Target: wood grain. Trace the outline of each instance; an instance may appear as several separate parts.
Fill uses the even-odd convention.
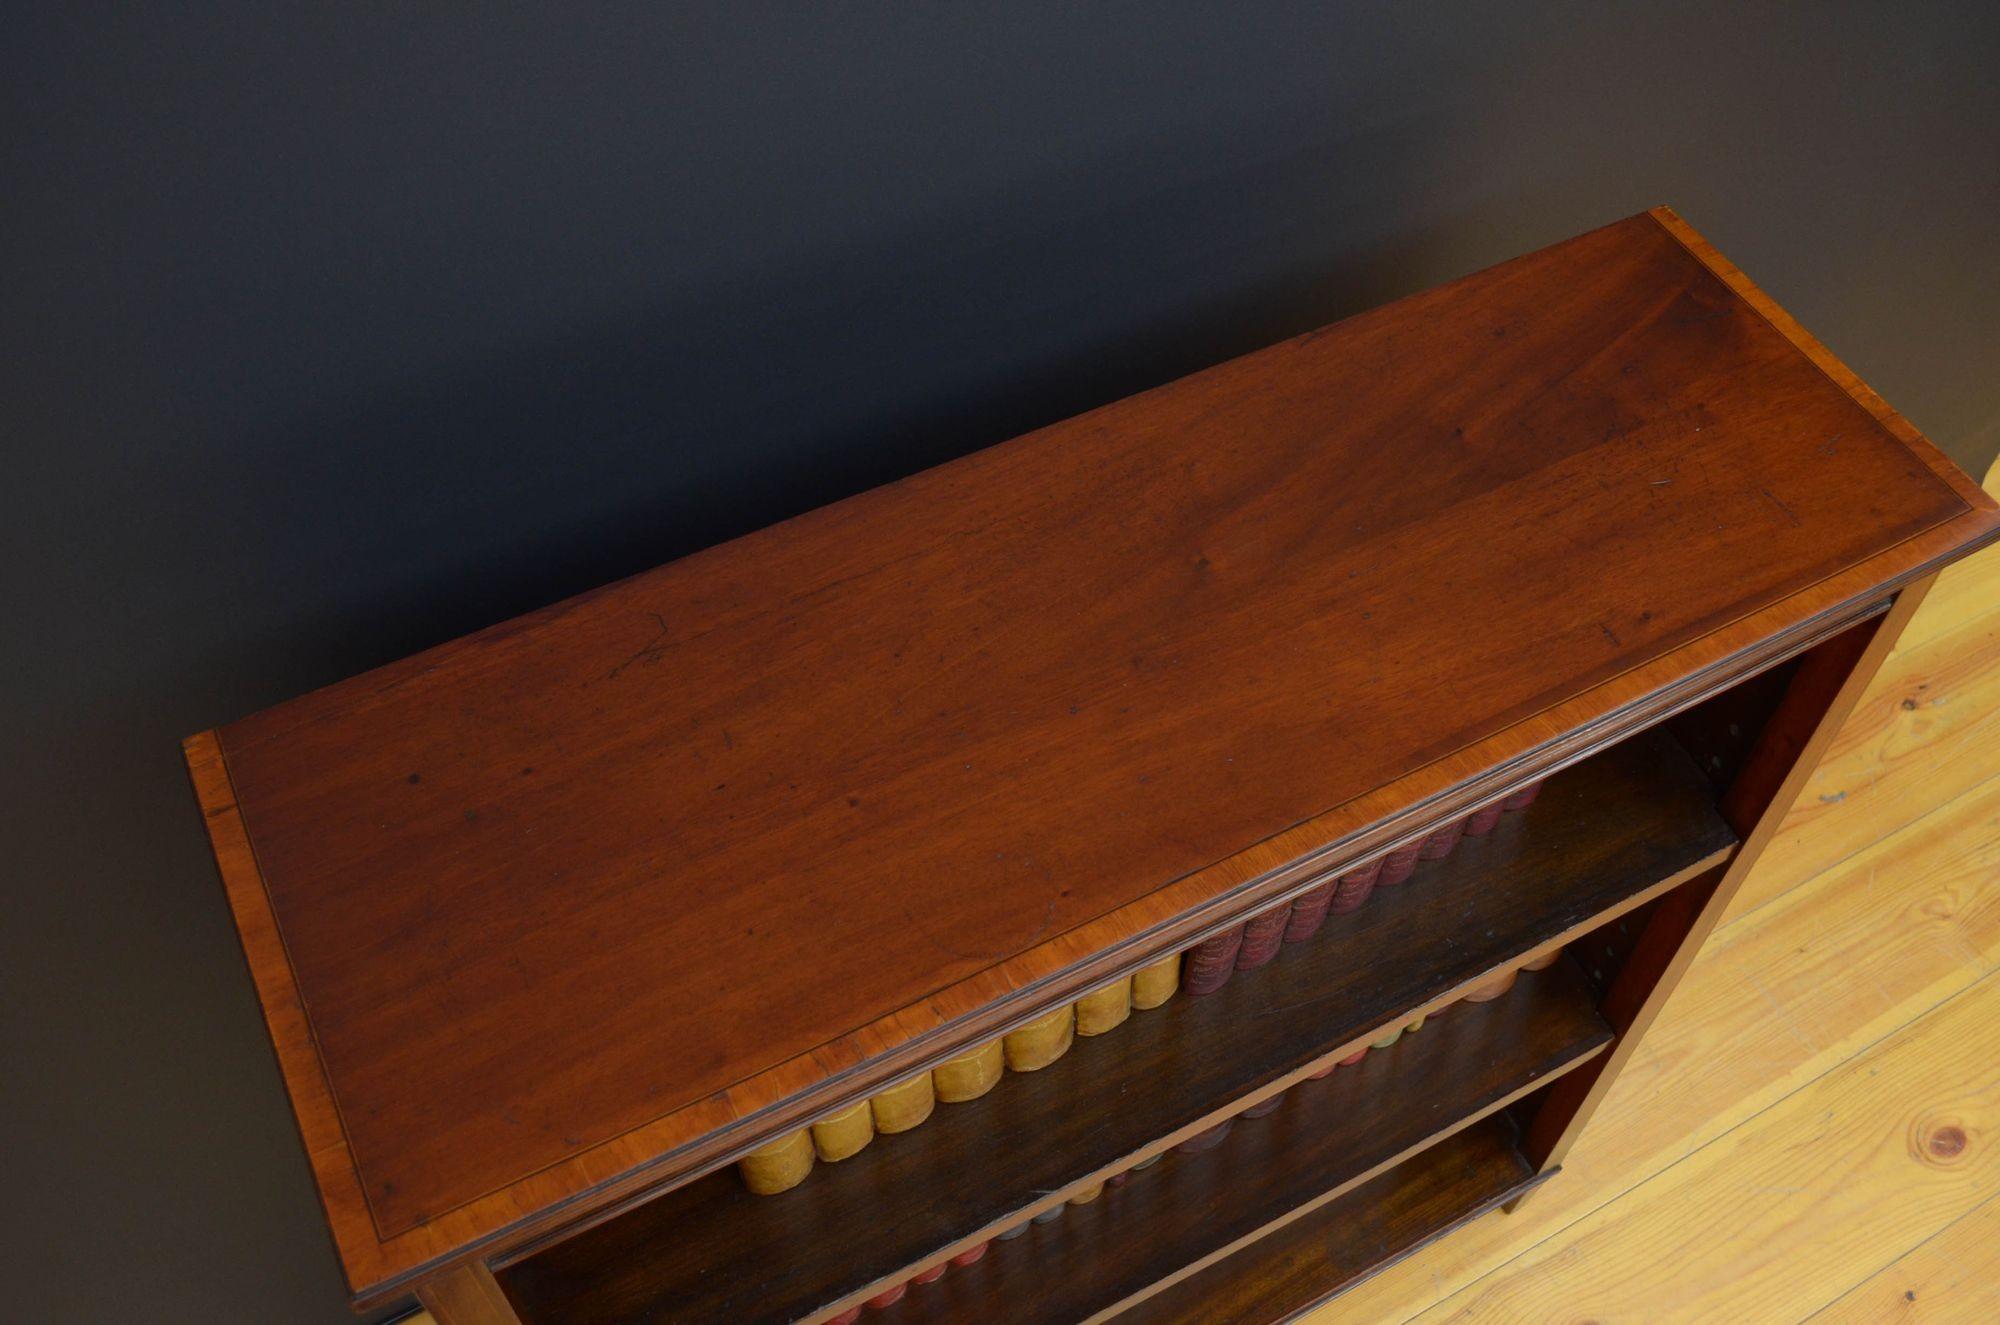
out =
[[[1064,1059],[1031,1075],[1009,1076],[978,1102],[944,1110],[905,1136],[879,1138],[863,1158],[819,1170],[795,1190],[773,1198],[752,1197],[725,1174],[682,1187],[509,1267],[502,1277],[525,1304],[587,1298],[635,1314],[675,1301],[694,1317],[749,1318],[835,1307],[878,1291],[906,1269],[953,1254],[1273,1094],[1419,1012],[1451,1002],[1499,968],[1564,941],[1582,926],[1710,867],[1732,843],[1707,800],[1707,784],[1665,737],[1654,733],[1555,778],[1537,805],[1392,890],[1206,998],[1182,997],[1132,1019],[1111,1036],[1078,1041]],[[789,1249],[781,1263],[767,1256],[772,1246]]]
[[[1739,913],[1760,905],[1845,858],[1892,827],[1910,821],[2000,773],[2000,615],[1975,620],[1949,637],[1897,648],[1787,815],[1771,851],[1776,860],[1754,872],[1733,905]],[[2000,583],[2000,566],[1991,578]]]
[[[2000,1021],[1976,995],[1929,1014],[1682,1162],[1545,1240],[1498,1275],[1467,1288],[1415,1318],[1420,1322],[1521,1321],[1556,1317],[1661,1321],[1798,1320],[1825,1303],[1820,1286],[1860,1266],[1878,1266],[1919,1244],[1935,1225],[1982,1204],[2000,1178]],[[1801,1163],[1800,1148],[1809,1146],[1815,1162]]]
[[[481,1264],[471,1264],[431,1277],[418,1290],[418,1297],[424,1309],[438,1325],[520,1325],[519,1319],[489,1270]]]
[[[1317,882],[1868,614],[1895,588],[2000,532],[1991,503],[1669,213],[1632,219],[408,660],[189,742],[213,836],[350,1284],[366,1303],[451,1260],[518,1243],[658,1183],[682,1180]]]
[[[2000,1194],[1996,1194],[1808,1318],[1815,1325],[1875,1325],[1890,1320],[1916,1325],[1989,1325],[2000,1318]]]

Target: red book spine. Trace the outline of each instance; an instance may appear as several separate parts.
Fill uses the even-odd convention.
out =
[[[1197,945],[1187,953],[1183,964],[1182,987],[1189,995],[1202,995],[1214,992],[1227,982],[1235,967],[1236,958],[1244,939],[1244,926],[1238,927],[1213,936]]]
[[[1174,1148],[1178,1153],[1189,1154],[1199,1153],[1213,1148],[1226,1138],[1233,1125],[1234,1119],[1228,1119],[1178,1144]]]
[[[1280,906],[1260,914],[1246,923],[1235,962],[1236,970],[1251,970],[1268,963],[1278,952],[1291,914],[1289,906]]]
[[[1461,1001],[1475,1003],[1490,1001],[1503,995],[1511,989],[1518,975],[1518,969],[1510,969],[1494,976],[1484,983],[1464,994]]]
[[[1465,833],[1469,836],[1479,837],[1491,832],[1500,820],[1504,807],[1504,802],[1495,802],[1476,811],[1465,820]]]
[[[1338,884],[1337,880],[1330,880],[1295,899],[1291,906],[1283,934],[1283,943],[1297,943],[1306,940],[1320,929],[1332,903]]]
[[[1465,823],[1461,819],[1434,831],[1424,841],[1419,853],[1421,859],[1430,860],[1442,859],[1450,855],[1465,832]]]
[[[1504,799],[1501,803],[1503,809],[1509,811],[1517,811],[1525,809],[1535,801],[1544,785],[1544,781],[1537,781],[1518,790]]]
[[[1381,857],[1362,868],[1343,874],[1338,881],[1329,910],[1333,914],[1344,914],[1358,909],[1373,891],[1385,863]]]
[[[1239,1116],[1243,1118],[1260,1118],[1268,1115],[1276,1110],[1282,1102],[1285,1092],[1281,1091],[1264,1100],[1250,1106],[1242,1111]]]
[[[1376,882],[1378,886],[1394,886],[1404,882],[1412,875],[1424,845],[1424,840],[1420,839],[1393,850],[1382,858],[1382,868]]]

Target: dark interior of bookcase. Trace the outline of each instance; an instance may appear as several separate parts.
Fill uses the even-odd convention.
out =
[[[1296,1217],[1256,1242],[1246,1255],[1224,1257],[1150,1295],[1118,1316],[1137,1325],[1211,1325],[1219,1321],[1286,1321],[1319,1306],[1350,1285],[1385,1268],[1459,1226],[1522,1195],[1555,1172],[1536,1174],[1519,1149],[1520,1127],[1515,1113],[1531,1108],[1534,1096],[1420,1149],[1404,1161]],[[978,1286],[963,1279],[953,1289],[968,1297]]]
[[[867,1314],[884,1325],[987,1317],[999,1302],[1010,1321],[1074,1321],[1116,1313],[1142,1320],[1285,1319],[1540,1181],[1520,1145],[1520,1101],[1603,1051],[1614,1035],[1597,1006],[1630,950],[1646,908],[1674,890],[1709,885],[1739,843],[1717,804],[1748,755],[1796,665],[1786,664],[1742,682],[1553,776],[1534,805],[1389,889],[1211,995],[1181,994],[1031,1074],[1008,1074],[982,1099],[952,1106],[775,1196],[754,1196],[727,1170],[653,1197],[502,1266],[496,1278],[523,1321],[814,1320],[828,1317],[1156,1155],[1166,1158],[1083,1204]],[[1490,1003],[1452,1005],[1416,1033],[1318,1081],[1307,1074],[1497,971],[1559,945],[1564,958]],[[1171,1148],[1281,1090],[1275,1112],[1237,1120],[1221,1144],[1196,1154]]]

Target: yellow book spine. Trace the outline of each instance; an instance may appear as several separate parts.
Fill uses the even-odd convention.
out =
[[[1000,1040],[994,1040],[966,1054],[938,1065],[932,1072],[935,1096],[938,1100],[948,1103],[968,1101],[982,1096],[995,1085],[1004,1072],[1005,1054]]]
[[[870,1100],[875,1130],[882,1133],[897,1133],[916,1127],[927,1119],[933,1111],[935,1098],[931,1075],[927,1072],[875,1095]]]
[[[808,1175],[814,1163],[815,1149],[810,1130],[804,1129],[749,1153],[737,1162],[739,1171],[747,1187],[755,1194],[774,1194],[793,1188]]]
[[[1179,988],[1181,959],[1180,954],[1175,953],[1141,969],[1132,978],[1131,1006],[1141,1010],[1148,1010],[1160,1006],[1173,997]]]
[[[871,1102],[865,1098],[849,1108],[813,1124],[811,1130],[815,1149],[820,1160],[835,1163],[856,1154],[871,1142],[875,1132]]]
[[[1086,995],[1075,1004],[1076,1018],[1075,1034],[1085,1036],[1094,1036],[1110,1031],[1126,1021],[1131,1013],[1132,979],[1127,977]]]
[[[1007,1068],[1016,1072],[1028,1072],[1038,1070],[1056,1061],[1064,1055],[1073,1043],[1075,1020],[1073,1005],[1066,1005],[1002,1037]]]

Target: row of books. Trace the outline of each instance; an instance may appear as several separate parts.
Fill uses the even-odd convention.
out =
[[[1316,935],[1328,915],[1354,911],[1365,903],[1375,888],[1397,886],[1411,879],[1421,861],[1446,858],[1464,837],[1490,833],[1505,813],[1526,808],[1539,794],[1538,782],[1244,922],[1181,953],[1171,955],[994,1040],[910,1078],[746,1155],[737,1166],[748,1190],[761,1195],[781,1193],[804,1181],[818,1162],[838,1163],[863,1151],[877,1135],[903,1132],[925,1123],[938,1103],[955,1104],[977,1099],[992,1089],[1006,1072],[1035,1072],[1062,1058],[1077,1037],[1104,1034],[1124,1023],[1134,1011],[1161,1007],[1181,990],[1196,996],[1219,990],[1236,971],[1255,969],[1273,960],[1282,944],[1302,942]]]
[[[1411,879],[1421,862],[1448,857],[1464,837],[1481,837],[1493,831],[1504,814],[1524,809],[1537,798],[1543,784],[1538,781],[1378,858],[1364,866],[1324,882],[1288,903],[1260,914],[1229,931],[1214,935],[1188,952],[1183,977],[1184,989],[1193,996],[1218,991],[1235,972],[1255,969],[1275,958],[1282,944],[1303,942],[1318,932],[1328,916],[1352,912],[1364,905],[1377,887],[1396,887]]]
[[[1065,1056],[1077,1037],[1104,1034],[1123,1024],[1134,1012],[1159,1008],[1178,992],[1182,957],[1175,953],[1049,1013],[999,1038],[936,1066],[745,1156],[737,1165],[744,1182],[753,1193],[774,1195],[803,1182],[817,1162],[841,1162],[864,1150],[878,1134],[908,1131],[929,1119],[937,1103],[955,1104],[977,1099],[992,1089],[1005,1073],[1039,1071]]]
[[[1157,1164],[1178,1154],[1196,1154],[1218,1147],[1242,1120],[1262,1118],[1276,1111],[1290,1093],[1361,1062],[1369,1053],[1389,1050],[1405,1036],[1420,1031],[1428,1020],[1448,1011],[1450,1005],[1388,1028],[1340,1059],[1330,1061],[1291,1086],[1243,1108],[1231,1116],[1181,1142],[1168,1151],[1151,1156],[1076,1193],[1061,1202],[1015,1224],[972,1247],[933,1264],[830,1320],[827,1325],[852,1325],[867,1309],[886,1309],[905,1298],[912,1287],[933,1283],[955,1268],[967,1267],[983,1259],[995,1242],[1008,1242],[1025,1234],[1032,1226],[1052,1224],[1061,1219],[1069,1208],[1091,1204],[1111,1189],[1119,1188],[1136,1179]],[[1501,997],[1509,991],[1522,971],[1541,970],[1559,959],[1559,948],[1500,972],[1454,1002],[1484,1002]]]

